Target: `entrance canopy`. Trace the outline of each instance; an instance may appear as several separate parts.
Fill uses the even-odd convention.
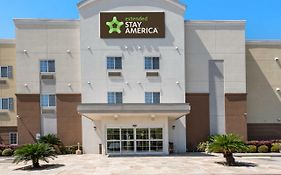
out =
[[[176,104],[174,103],[172,104],[82,104],[78,106],[78,111],[79,113],[88,117],[94,120],[100,120],[104,117],[113,117],[132,116],[130,117],[139,116],[149,116],[153,117],[162,116],[167,116],[171,118],[177,119],[185,115],[189,114],[190,110],[190,105],[185,103]]]

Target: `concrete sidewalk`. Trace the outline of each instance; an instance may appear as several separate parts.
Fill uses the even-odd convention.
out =
[[[237,157],[236,160],[245,164],[245,166],[237,167],[227,167],[217,163],[225,160],[220,156],[216,156],[192,153],[190,154],[166,156],[128,157],[110,157],[98,155],[70,155],[60,156],[55,160],[50,162],[50,164],[55,164],[43,170],[19,170],[17,169],[27,165],[22,164],[16,165],[10,162],[2,163],[0,160],[0,175],[36,175],[40,174],[44,175],[91,175],[95,174],[100,175],[168,175],[173,174],[177,175],[188,174],[259,174],[281,174],[281,157],[257,158],[243,158]]]

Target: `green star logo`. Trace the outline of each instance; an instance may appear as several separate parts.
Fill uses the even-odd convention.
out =
[[[106,24],[109,28],[109,34],[113,34],[111,33],[115,32],[119,34],[121,33],[121,29],[120,28],[125,24],[122,22],[118,21],[116,16],[114,16],[111,22],[106,22]]]

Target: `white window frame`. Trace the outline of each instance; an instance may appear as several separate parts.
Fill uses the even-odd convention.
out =
[[[123,69],[123,65],[122,58],[121,56],[107,56],[106,59],[106,66],[107,70],[115,70],[119,71]],[[115,58],[112,60],[114,60],[113,64],[113,68],[108,68],[108,59],[110,58]],[[116,68],[116,58],[120,58],[121,60],[121,68]]]
[[[9,132],[9,144],[12,145],[18,145],[18,133],[16,132]],[[11,143],[11,136],[12,134],[16,134],[16,143]]]
[[[108,104],[123,104],[123,99],[124,101],[123,96],[123,92],[121,91],[111,91],[107,92],[107,100]],[[114,103],[109,103],[109,95],[108,97],[109,93],[114,93]],[[122,97],[122,102],[121,103],[117,103],[117,93],[121,93]]]
[[[40,60],[39,64],[40,72],[41,73],[55,73],[56,72],[55,61],[54,59],[48,59],[46,60]],[[47,63],[46,68],[47,66],[47,71],[42,72],[41,69],[41,63],[42,61],[46,61]],[[55,68],[54,72],[50,72],[49,67],[49,62],[52,61],[54,62],[54,66]]]
[[[57,103],[56,94],[42,94],[40,96],[40,105],[41,107],[50,108],[56,107]],[[43,96],[48,96],[48,104],[49,105],[45,106],[42,104],[42,100]],[[50,96],[52,96],[50,95],[55,96],[55,105],[54,106],[50,106]]]
[[[118,154],[145,154],[149,153],[156,154],[163,154],[164,150],[164,128],[162,127],[127,127],[123,126],[125,127],[107,127],[106,130],[106,146],[105,144],[107,154],[113,154],[111,155]],[[127,141],[134,141],[134,151],[132,152],[122,152],[122,142],[128,140],[122,140],[122,129],[133,129],[134,131],[134,138]],[[118,129],[119,131],[119,138],[117,141],[116,139],[112,140],[108,140],[108,129]],[[141,152],[140,150],[138,153],[137,148],[137,142],[140,141],[145,141],[149,143],[148,148],[149,148],[148,151]],[[151,136],[151,129],[158,129],[161,128],[162,130],[162,139],[152,139]],[[148,129],[148,139],[137,139],[137,129]],[[119,151],[113,152],[108,152],[108,143],[111,142],[118,142],[119,144]],[[162,151],[152,151],[151,148],[151,142],[155,142],[153,141],[158,142],[156,141],[162,142]]]
[[[144,69],[147,71],[159,71],[160,69],[160,56],[145,56],[144,59]],[[146,63],[145,65],[146,61],[147,57],[148,59],[149,57],[152,68],[146,68]],[[153,68],[155,67],[154,62],[153,63],[154,58],[158,58],[158,68]]]
[[[153,91],[149,91],[151,92],[145,92],[145,93],[144,95],[146,96],[145,97],[146,97],[147,96],[145,95],[146,93],[151,93],[152,93],[152,97],[151,100],[152,98],[152,103],[147,103],[146,102],[146,99],[147,98],[145,98],[145,102],[146,104],[160,104],[161,102],[161,92]],[[159,103],[155,103],[154,100],[155,100],[154,97],[154,93],[159,93]]]
[[[10,106],[11,101],[9,100],[12,98],[0,98],[0,110],[10,110],[14,107],[10,108]],[[7,106],[9,107],[7,109],[3,109],[3,99],[6,99],[8,102]],[[14,104],[13,103],[13,105],[14,105]]]

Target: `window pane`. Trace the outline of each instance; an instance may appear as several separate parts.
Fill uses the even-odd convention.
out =
[[[112,57],[108,57],[107,60],[107,69],[114,69],[114,58]]]
[[[121,131],[121,136],[122,140],[133,140],[134,138],[134,129],[130,128],[122,128]]]
[[[2,101],[2,109],[9,109],[9,100],[7,98],[3,98]]]
[[[122,94],[122,92],[116,92],[116,98],[115,96],[116,100],[116,104],[122,104],[123,102],[122,97],[123,99]]]
[[[153,95],[153,103],[155,104],[159,104],[160,102],[160,92],[154,92]]]
[[[41,106],[47,107],[48,105],[49,100],[49,96],[47,95],[41,95]]]
[[[107,131],[107,140],[120,140],[120,129],[118,128],[108,128]]]
[[[8,77],[8,67],[1,67],[1,77]]]
[[[56,96],[54,95],[49,95],[49,106],[56,106]]]
[[[153,152],[163,152],[163,141],[152,141],[150,142],[151,146],[150,144],[150,150]]]
[[[113,92],[108,92],[108,103],[111,104],[115,104],[115,93]]]
[[[152,99],[152,92],[145,92],[145,103],[150,104],[153,102]]]
[[[9,137],[10,143],[11,144],[17,144],[17,133],[10,133],[10,139]]]
[[[150,131],[150,139],[153,139],[151,140],[156,139],[163,139],[162,132],[162,128],[151,128]]]
[[[120,142],[118,141],[112,141],[114,142],[110,141],[108,142],[107,143],[107,152],[110,153],[120,153]]]
[[[137,141],[137,151],[140,152],[148,152],[149,150],[149,141]]]
[[[122,143],[121,150],[123,153],[126,152],[124,153],[129,152],[134,152],[134,141],[123,141],[122,140],[121,145]]]
[[[136,131],[136,135],[137,139],[144,140],[149,139],[148,133],[149,134],[148,128],[137,128]]]
[[[159,69],[159,57],[153,57],[153,69]]]
[[[145,57],[145,69],[147,70],[152,69],[152,58],[150,57]]]
[[[53,60],[49,60],[48,63],[48,72],[55,72],[55,61]]]
[[[40,72],[48,72],[48,68],[46,67],[48,67],[47,63],[48,65],[48,61],[44,60],[43,60],[41,61],[40,62]]]
[[[120,57],[116,57],[115,60],[115,69],[122,69],[122,58]]]

